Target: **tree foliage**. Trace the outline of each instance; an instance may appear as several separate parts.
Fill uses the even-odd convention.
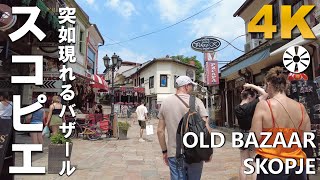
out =
[[[201,73],[205,72],[204,71],[202,65],[200,61],[196,59],[196,56],[188,57],[186,57],[182,55],[179,55],[175,56],[170,57],[178,60],[184,63],[190,64],[189,63],[190,61],[194,61],[195,63],[196,68],[197,68],[195,72],[196,76],[196,80],[199,80],[201,75]]]

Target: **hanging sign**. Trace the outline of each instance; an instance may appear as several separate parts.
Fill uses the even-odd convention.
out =
[[[191,44],[191,48],[196,51],[203,52],[212,52],[219,48],[221,46],[221,42],[217,39],[212,37],[206,36],[208,37],[204,37],[194,40]]]
[[[219,76],[218,65],[218,61],[207,61],[206,64],[206,81],[208,86],[212,85],[216,85],[219,84]]]
[[[0,4],[0,29],[1,31],[5,31],[13,27],[16,22],[17,18],[17,16],[16,15],[12,15],[12,8],[5,4]]]

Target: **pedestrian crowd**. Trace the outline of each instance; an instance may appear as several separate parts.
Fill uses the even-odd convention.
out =
[[[297,132],[301,137],[302,133],[311,131],[310,119],[304,105],[289,98],[286,94],[290,83],[287,79],[287,73],[280,67],[275,67],[270,69],[265,77],[265,85],[263,88],[246,82],[241,93],[241,103],[234,108],[235,114],[238,120],[240,128],[240,132],[244,134],[243,140],[246,141],[250,132],[254,132],[260,143],[265,138],[260,135],[261,132],[272,132],[271,140],[267,143],[273,144],[275,137],[278,132],[282,132],[287,143],[290,139],[292,134]],[[158,116],[159,121],[157,131],[158,139],[163,156],[163,160],[170,170],[170,175],[172,180],[197,180],[201,179],[203,167],[205,162],[210,163],[212,156],[208,150],[206,156],[202,156],[191,150],[180,145],[181,141],[178,135],[182,124],[183,133],[194,131],[199,131],[199,127],[204,127],[200,131],[206,133],[210,133],[211,129],[208,122],[208,114],[202,101],[191,94],[197,84],[186,76],[181,76],[176,79],[177,90],[176,94],[169,96],[162,102]],[[276,158],[281,159],[284,163],[286,158],[301,159],[306,160],[306,155],[300,147],[294,145],[290,148],[284,148],[281,144],[274,148],[240,147],[240,159],[239,176],[240,180],[244,180],[250,178],[243,172],[247,169],[244,165],[245,159],[250,158],[261,159],[259,160],[267,159],[267,163],[263,166],[267,167],[271,160]],[[264,180],[284,180],[289,179],[304,180],[308,178],[304,166],[301,174],[295,174],[295,171],[301,167],[298,162],[298,166],[286,173],[284,169],[278,174],[266,173],[262,172],[258,174],[252,174],[253,179]],[[188,119],[195,113],[191,113],[190,109],[195,109],[197,114],[201,120],[196,123],[187,123],[194,119]],[[275,171],[279,169],[279,164],[273,162],[272,167]],[[184,153],[182,158],[183,162],[181,163],[178,153],[182,149]],[[187,114],[189,117],[184,118]],[[186,140],[192,142],[188,139]]]

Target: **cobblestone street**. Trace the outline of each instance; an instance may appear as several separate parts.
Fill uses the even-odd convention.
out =
[[[76,165],[77,169],[74,174],[67,179],[93,179],[98,180],[107,179],[114,180],[129,179],[133,180],[148,179],[154,180],[165,179],[169,179],[169,169],[163,162],[160,148],[156,134],[147,137],[147,141],[142,143],[138,141],[138,137],[139,127],[137,123],[134,123],[128,133],[128,140],[112,140],[108,141],[106,138],[96,141],[91,141],[79,139],[74,139],[73,142],[74,143],[71,158],[71,164]],[[239,154],[238,149],[231,148],[231,143],[227,142],[223,148],[215,149],[212,162],[205,164],[202,179],[237,179],[238,174]],[[25,175],[21,175],[14,177],[18,180],[55,179],[63,179],[67,178],[65,174],[64,178],[54,174],[46,174],[45,176]],[[44,153],[36,153],[33,157],[33,166],[47,166],[47,147],[44,147]],[[21,165],[22,155],[18,154],[16,158],[16,166]],[[154,126],[154,132],[156,132],[156,119],[151,122]]]
[[[169,173],[169,169],[163,162],[160,148],[156,134],[147,137],[147,141],[142,143],[138,141],[138,137],[139,127],[137,123],[134,123],[128,133],[128,140],[107,140],[105,137],[101,140],[95,141],[91,141],[79,139],[73,139],[74,144],[71,156],[71,164],[77,166],[77,168],[73,175],[68,178],[65,174],[63,177],[55,174],[47,174],[42,176],[28,175],[23,175],[15,176],[15,180],[48,180],[69,179],[73,180],[82,179],[109,180],[145,180],[143,179],[149,180],[170,179]],[[202,179],[207,180],[234,180],[238,179],[239,156],[239,150],[231,147],[231,142],[227,141],[225,145],[221,148],[214,150],[213,158],[211,162],[204,165],[204,169]],[[33,157],[33,166],[43,166],[47,167],[48,150],[46,146],[44,146],[44,153],[36,153]],[[17,166],[22,164],[22,158],[21,154],[17,154],[16,161]],[[154,132],[156,132],[157,120],[152,120],[151,124],[154,124]],[[28,136],[24,136],[25,140],[21,139],[19,141],[27,142]],[[226,133],[227,139],[230,139]],[[317,177],[311,178],[316,179]]]

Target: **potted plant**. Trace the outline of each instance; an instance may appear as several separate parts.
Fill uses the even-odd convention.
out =
[[[130,126],[131,125],[127,122],[118,122],[119,134],[119,138],[120,140],[124,140],[127,139],[127,132]]]
[[[49,152],[48,153],[48,173],[51,174],[57,174],[61,171],[62,167],[63,161],[70,161],[71,154],[72,150],[72,143],[70,138],[65,138],[63,134],[61,133],[57,133],[59,134],[53,135],[50,137],[50,141],[51,141],[48,148]],[[69,142],[69,157],[66,157],[66,142]]]

